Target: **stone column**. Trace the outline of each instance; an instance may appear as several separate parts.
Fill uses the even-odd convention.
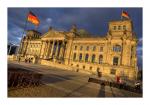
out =
[[[59,59],[60,55],[61,45],[61,41],[59,41],[59,44],[58,55],[57,55]]]
[[[40,54],[40,58],[43,58],[44,50],[44,42],[42,41],[41,49]]]
[[[57,41],[56,49],[55,53],[55,57],[58,58],[57,56],[58,56],[59,43],[59,41]]]
[[[47,52],[47,58],[49,58],[50,46],[50,41],[48,41]]]
[[[59,58],[62,62],[64,60],[65,48],[65,42],[63,41],[61,41],[61,45],[60,50]]]
[[[45,58],[46,48],[47,44],[45,40],[44,45],[43,56],[43,58]]]
[[[45,60],[47,56],[47,52],[48,42],[45,42],[44,55]]]
[[[51,50],[50,57],[53,58],[53,54],[55,42],[53,39],[53,42]]]
[[[59,59],[61,59],[62,51],[63,46],[61,45],[63,45],[61,40],[60,44],[59,57]]]
[[[49,58],[51,58],[52,44],[54,43],[50,43],[53,41],[50,41],[49,53]]]
[[[70,54],[69,53],[71,49],[70,44],[71,46],[70,41],[66,41],[68,42],[64,42],[64,49],[63,53],[64,63],[68,65],[69,61]],[[66,48],[67,46],[67,50]]]
[[[66,46],[64,40],[62,43],[62,53],[61,57],[64,59],[65,52],[65,48]]]

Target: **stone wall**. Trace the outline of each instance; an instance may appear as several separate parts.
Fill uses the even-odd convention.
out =
[[[8,56],[8,60],[14,61],[17,60],[17,56],[13,55],[8,55],[7,58]]]
[[[75,67],[68,65],[60,64],[49,61],[45,60],[41,60],[41,65],[45,65],[58,68],[60,69],[69,70],[73,71],[78,72],[89,74],[93,74],[92,73],[86,70],[80,69],[82,68],[78,69],[79,68]]]

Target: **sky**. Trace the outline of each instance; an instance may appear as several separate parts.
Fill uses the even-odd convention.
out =
[[[77,28],[82,29],[84,29],[91,33],[94,36],[106,36],[106,34],[108,30],[108,22],[115,20],[121,20],[121,14],[122,10],[126,11],[129,14],[130,18],[133,22],[133,27],[137,37],[139,40],[137,48],[138,61],[138,65],[142,68],[142,61],[143,63],[142,56],[143,43],[142,22],[142,8],[8,8],[8,43],[9,43],[19,44],[21,38],[24,33],[24,28],[25,30],[32,29],[36,29],[40,32],[43,33],[47,32],[50,26],[58,30],[66,31],[70,30],[71,26],[76,23]],[[27,20],[27,15],[29,11],[31,11],[39,18],[40,22],[40,24],[38,28],[37,28],[32,24],[28,22],[27,22],[26,27],[25,29],[26,18]]]

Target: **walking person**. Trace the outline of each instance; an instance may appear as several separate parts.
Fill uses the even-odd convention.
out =
[[[20,62],[21,58],[19,56],[18,61],[19,62]]]

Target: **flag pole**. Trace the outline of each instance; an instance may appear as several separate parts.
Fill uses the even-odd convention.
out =
[[[22,38],[23,38],[26,30],[27,24],[27,17],[26,15],[25,25],[23,31]]]
[[[28,7],[27,11],[28,9],[28,13],[26,15],[25,25],[23,30],[22,39],[24,35],[27,27],[27,20],[28,14],[30,11]]]
[[[38,27],[36,24],[35,29],[37,32]]]
[[[20,60],[21,52],[22,48],[21,44],[26,30],[27,24],[27,15],[26,13],[26,17],[24,26],[22,36],[20,41],[19,54],[19,62]]]
[[[121,19],[123,22],[123,16],[122,18],[123,9],[121,12]]]

